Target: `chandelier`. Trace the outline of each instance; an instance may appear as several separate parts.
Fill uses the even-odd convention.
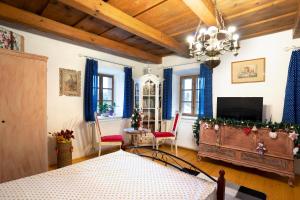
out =
[[[217,26],[210,26],[207,30],[205,27],[201,27],[201,20],[198,26],[194,35],[195,36],[188,36],[187,40],[189,44],[189,55],[194,58],[205,63],[209,67],[213,68],[219,65],[221,61],[219,56],[227,52],[232,52],[236,56],[238,55],[239,43],[238,38],[239,40],[239,35],[235,33],[236,31],[236,27],[230,26],[226,29],[224,21],[222,15],[215,5],[215,12],[216,16]]]

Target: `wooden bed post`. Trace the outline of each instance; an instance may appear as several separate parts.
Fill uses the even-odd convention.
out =
[[[226,182],[224,177],[225,173],[225,171],[224,170],[220,170],[219,172],[219,176],[217,182],[217,200],[224,200],[225,198],[225,184]]]

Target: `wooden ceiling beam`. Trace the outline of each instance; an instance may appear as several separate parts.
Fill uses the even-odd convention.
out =
[[[162,60],[161,57],[157,56],[125,44],[121,43],[81,30],[49,19],[8,5],[0,2],[0,18],[9,21],[26,25],[41,31],[51,33],[71,39],[76,41],[80,41],[85,42],[103,50],[127,57],[133,58],[137,60],[141,60],[159,64]]]
[[[215,13],[215,7],[212,1],[210,0],[182,0],[199,18],[202,22],[209,26],[216,25],[217,23]]]
[[[182,56],[188,57],[187,48],[183,46],[173,38],[162,32],[152,27],[133,17],[103,1],[95,0],[84,0],[86,1],[78,0],[58,0],[65,4],[90,15],[107,22],[116,26],[131,33],[141,37],[147,40],[164,47],[172,51],[173,51]]]
[[[293,30],[293,39],[300,38],[300,3],[298,0],[298,8],[297,13],[296,20]]]
[[[287,1],[285,0],[274,0],[274,1],[260,5],[261,6],[256,6],[252,8],[246,10],[242,12],[236,13],[236,14],[225,17],[225,20],[230,21],[237,18],[241,17],[245,15],[257,12],[268,8],[279,4],[284,3]]]
[[[296,12],[291,12],[289,13],[288,13],[274,17],[264,20],[263,20],[249,24],[242,26],[238,27],[238,29],[239,31],[244,29],[248,29],[254,27],[264,24],[268,23],[282,20],[282,19],[291,17],[296,15],[298,13]]]
[[[293,26],[293,24],[286,24],[288,25],[280,26],[276,27],[276,28],[264,30],[264,31],[257,32],[252,34],[244,35],[241,36],[241,40],[252,38],[265,35],[274,33],[284,31],[292,28]]]

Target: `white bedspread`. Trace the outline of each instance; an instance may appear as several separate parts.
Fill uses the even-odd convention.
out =
[[[152,161],[123,151],[116,152],[63,168],[56,170],[25,178],[0,184],[0,200],[26,200],[30,199],[41,200],[80,199],[103,199],[107,200],[112,199],[164,199],[215,199],[216,191],[216,184],[161,165]]]

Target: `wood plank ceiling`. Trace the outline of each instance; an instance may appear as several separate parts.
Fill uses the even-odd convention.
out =
[[[143,23],[161,33],[165,37],[170,37],[171,43],[164,43],[158,42],[154,39],[139,33],[131,30],[134,25],[122,29],[113,25],[114,23],[106,22],[97,16],[93,16],[63,3],[72,2],[67,0],[0,0],[2,2],[9,5],[55,21],[68,26],[109,39],[145,52],[145,56],[141,60],[152,62],[160,62],[158,58],[178,52],[177,46],[173,50],[168,44],[184,45],[182,52],[187,48],[186,41],[186,37],[194,32],[199,22],[199,18],[185,3],[186,0],[105,0],[108,4]],[[294,28],[297,19],[299,6],[297,0],[217,0],[217,5],[223,15],[224,19],[226,25],[233,25],[237,26],[241,38],[245,39]],[[127,58],[133,56],[124,54]],[[135,59],[139,59],[139,56],[133,57]],[[147,59],[148,55],[152,59]],[[96,3],[102,0],[95,1]]]

